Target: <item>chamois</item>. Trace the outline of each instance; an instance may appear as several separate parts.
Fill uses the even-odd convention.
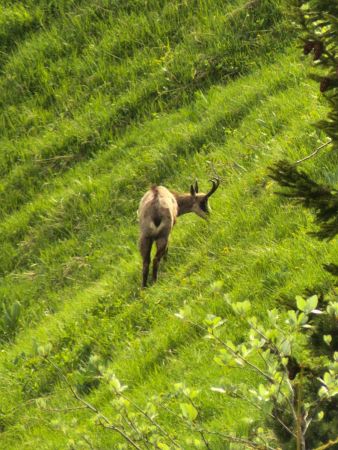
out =
[[[151,258],[151,249],[155,240],[156,244],[157,250],[153,263],[152,279],[154,283],[157,279],[158,268],[161,259],[167,253],[169,236],[178,216],[192,212],[205,219],[209,215],[208,199],[217,189],[221,180],[217,177],[211,180],[212,184],[212,188],[207,194],[203,193],[198,193],[198,185],[197,180],[190,188],[190,193],[179,193],[169,190],[163,186],[154,186],[144,194],[140,202],[138,211],[138,215],[140,227],[140,250],[143,261],[143,272],[142,287],[146,287],[148,278],[149,269]]]

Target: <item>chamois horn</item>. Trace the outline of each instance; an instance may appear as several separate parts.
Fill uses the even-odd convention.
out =
[[[208,198],[218,189],[220,183],[220,179],[219,177],[215,177],[209,180],[212,184],[212,188],[211,189],[206,195],[207,199]]]

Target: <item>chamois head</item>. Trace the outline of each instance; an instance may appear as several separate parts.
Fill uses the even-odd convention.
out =
[[[212,184],[212,188],[210,190],[207,194],[203,193],[198,193],[199,189],[197,180],[194,184],[195,185],[191,185],[190,190],[190,194],[192,198],[193,203],[192,204],[191,211],[196,213],[199,216],[205,219],[207,219],[210,212],[210,207],[208,203],[209,198],[217,189],[220,183],[219,178],[215,178],[210,180]],[[184,211],[185,213],[190,211]],[[180,211],[179,214],[180,216]]]

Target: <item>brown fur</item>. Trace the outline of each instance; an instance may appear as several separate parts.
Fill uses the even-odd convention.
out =
[[[143,261],[143,270],[142,287],[146,287],[151,259],[151,248],[155,241],[157,249],[153,262],[152,279],[154,283],[157,279],[159,264],[163,256],[167,253],[169,236],[178,216],[191,212],[194,212],[202,218],[206,218],[208,214],[208,198],[217,188],[219,184],[219,180],[213,181],[213,188],[208,194],[198,193],[198,187],[197,182],[191,188],[190,193],[182,194],[173,192],[162,186],[152,186],[150,190],[145,193],[140,202],[138,213],[140,228],[140,250]]]

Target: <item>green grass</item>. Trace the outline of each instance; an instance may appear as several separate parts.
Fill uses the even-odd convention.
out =
[[[89,6],[81,1],[46,3],[42,0],[19,5],[15,2],[6,2],[0,16],[6,25],[1,57],[0,100],[4,112],[0,122],[1,211],[0,301],[9,306],[18,301],[22,307],[18,326],[12,331],[4,328],[1,342],[0,365],[1,440],[3,448],[88,448],[88,444],[78,444],[85,433],[95,449],[117,448],[119,436],[96,425],[88,412],[47,412],[35,399],[47,397],[47,409],[65,409],[75,402],[57,370],[38,355],[37,347],[51,343],[51,359],[66,374],[69,381],[108,416],[114,416],[109,388],[89,372],[90,359],[94,354],[107,364],[129,388],[128,395],[143,406],[151,395],[171,392],[176,381],[201,389],[199,420],[209,429],[248,435],[251,424],[242,420],[248,406],[210,391],[211,386],[238,381],[255,384],[258,379],[238,370],[225,372],[214,363],[211,346],[194,327],[181,323],[174,314],[185,305],[190,305],[197,322],[210,312],[227,318],[226,337],[240,340],[242,335],[222,296],[227,293],[234,301],[251,300],[255,314],[264,320],[267,308],[292,304],[294,296],[308,290],[324,293],[333,286],[333,279],[322,269],[322,263],[334,260],[337,244],[318,242],[307,234],[313,227],[311,214],[275,195],[276,187],[267,175],[267,168],[282,156],[294,161],[310,153],[322,138],[311,125],[327,112],[296,49],[285,2],[261,1],[248,9],[243,2],[194,1],[194,9],[189,2],[119,2],[97,1]],[[223,180],[212,200],[213,215],[208,223],[192,215],[180,217],[173,232],[167,262],[161,266],[158,283],[143,292],[140,288],[141,261],[137,247],[138,234],[136,213],[139,200],[150,184],[159,183],[185,192],[196,176],[206,191],[212,162]],[[319,170],[315,160],[307,161],[306,168],[322,181],[336,172],[334,159],[320,154],[323,170]],[[184,442],[186,432],[178,420],[164,411],[158,420]],[[212,449],[225,448],[215,437]]]

